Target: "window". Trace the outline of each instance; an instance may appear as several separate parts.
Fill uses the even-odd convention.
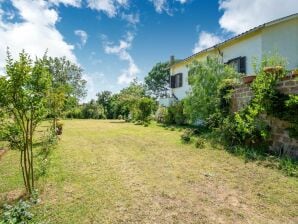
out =
[[[175,88],[182,87],[183,83],[183,74],[181,73],[177,73],[179,74],[172,75],[170,78],[170,84],[171,88]]]
[[[234,68],[235,70],[236,71],[240,73],[244,73],[245,75],[246,71],[246,57],[237,57],[239,58],[235,58],[230,60],[225,64],[227,64]]]

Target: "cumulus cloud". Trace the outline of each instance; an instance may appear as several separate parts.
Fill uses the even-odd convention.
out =
[[[63,4],[67,6],[80,7],[81,5],[81,0],[48,0],[48,2],[56,5]]]
[[[9,47],[11,52],[14,57],[23,49],[32,56],[42,56],[48,49],[48,55],[60,57],[61,56],[66,56],[70,61],[77,62],[73,52],[74,46],[65,42],[60,32],[56,29],[55,25],[58,21],[59,17],[57,11],[49,6],[48,2],[41,0],[37,1],[25,0],[12,0],[12,3],[21,19],[21,22],[9,22],[3,19],[3,13],[0,12],[0,34],[1,38],[0,45],[0,67],[3,67],[5,63],[6,53],[6,48]]]
[[[219,9],[223,11],[223,14],[219,21],[221,28],[232,33],[237,34],[241,33],[247,30],[259,25],[273,20],[282,17],[293,14],[298,12],[298,0],[252,0],[248,1],[238,0],[221,0],[220,2]]]
[[[127,69],[123,69],[122,72],[118,78],[118,84],[126,84],[130,83],[133,79],[135,79],[137,75],[140,71],[134,60],[128,51],[131,47],[132,42],[134,38],[134,36],[132,33],[128,32],[125,38],[124,38],[120,40],[118,45],[117,45],[110,43],[105,42],[104,45],[104,49],[107,54],[114,54],[118,56],[120,60],[129,62],[128,63],[128,67]]]
[[[218,36],[214,34],[205,31],[201,31],[203,32],[200,32],[197,43],[195,43],[194,49],[191,51],[194,53],[196,53],[200,51],[215,45],[216,44],[222,41],[221,37]]]
[[[126,21],[130,24],[135,25],[139,23],[140,21],[140,17],[138,13],[136,14],[132,14],[134,13],[128,14],[122,13],[121,15],[121,19],[125,20]]]
[[[79,48],[82,48],[87,42],[88,36],[87,32],[86,32],[83,30],[76,30],[74,31],[75,35],[77,35],[80,39],[80,43],[78,44]]]
[[[91,100],[91,99],[95,99],[96,95],[99,91],[99,88],[104,85],[106,85],[105,75],[104,74],[99,72],[94,72],[96,73],[84,74],[82,78],[87,81],[86,87],[88,90],[87,95],[84,99],[83,102],[87,102]]]
[[[114,17],[117,15],[117,11],[119,7],[123,7],[128,5],[128,0],[87,0],[88,7],[95,10],[99,11],[103,11],[105,13],[110,17]]]
[[[150,2],[152,2],[154,6],[156,12],[161,13],[165,12],[170,15],[172,15],[172,10],[169,5],[171,1],[172,2],[174,1],[172,0],[150,0]],[[184,4],[188,2],[190,0],[175,0],[175,2],[179,2],[180,4]]]

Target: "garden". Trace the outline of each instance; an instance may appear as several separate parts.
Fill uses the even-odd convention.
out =
[[[255,61],[255,79],[250,85],[253,95],[251,100],[239,110],[232,111],[234,90],[242,85],[242,76],[227,65],[221,64],[217,58],[209,58],[204,62],[194,62],[189,69],[189,80],[192,90],[184,100],[175,102],[167,108],[160,106],[158,100],[167,89],[169,78],[169,62],[157,63],[145,78],[144,84],[136,79],[118,93],[106,91],[99,92],[94,100],[80,103],[86,92],[86,82],[83,78],[83,69],[63,58],[42,57],[32,60],[25,52],[21,52],[18,59],[12,59],[8,51],[6,75],[0,77],[0,223],[185,223],[247,223],[297,223],[298,181],[297,161],[282,151],[278,153],[269,150],[272,139],[272,128],[264,118],[264,113],[289,123],[287,130],[291,139],[297,139],[298,119],[297,115],[298,103],[297,94],[283,94],[278,89],[278,82],[288,77],[289,71],[285,71],[286,61],[278,55],[265,56],[261,61]]]

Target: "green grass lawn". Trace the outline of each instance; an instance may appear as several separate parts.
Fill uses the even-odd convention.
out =
[[[223,150],[215,149],[208,143],[204,149],[197,149],[192,145],[184,145],[180,143],[180,131],[172,131],[153,125],[146,127],[116,121],[80,120],[64,121],[64,132],[59,143],[50,156],[50,162],[47,172],[47,176],[38,180],[38,187],[40,191],[41,203],[34,208],[35,220],[51,223],[202,223],[298,223],[298,178],[284,176],[280,171],[260,166],[253,162],[245,163],[243,159],[234,156]],[[0,161],[0,201],[22,190],[22,182],[18,165],[18,153],[14,151],[8,151]]]

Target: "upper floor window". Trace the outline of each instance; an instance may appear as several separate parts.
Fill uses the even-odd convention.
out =
[[[227,64],[234,68],[237,72],[246,74],[246,57],[239,57],[232,59],[228,61],[227,61],[226,65]]]
[[[180,73],[170,76],[170,86],[171,88],[175,88],[182,87],[183,83],[183,74],[181,73]]]

